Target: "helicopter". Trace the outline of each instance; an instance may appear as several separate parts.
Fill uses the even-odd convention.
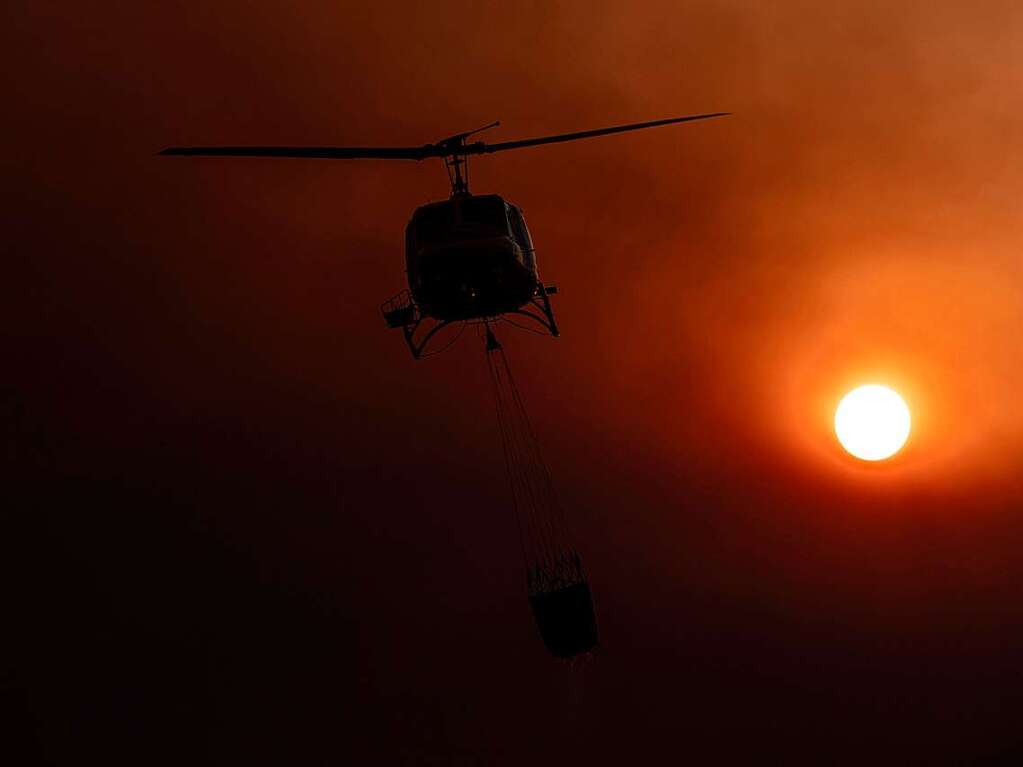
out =
[[[381,310],[388,328],[400,328],[414,359],[430,355],[425,351],[438,332],[455,322],[476,321],[487,323],[508,313],[526,317],[552,336],[560,335],[549,297],[557,292],[556,286],[544,284],[539,277],[534,245],[520,208],[497,194],[475,195],[469,191],[469,158],[473,156],[725,116],[731,113],[715,112],[490,144],[479,141],[467,142],[470,137],[500,125],[499,121],[422,146],[385,147],[196,146],[167,148],[158,153],[167,156],[247,157],[414,160],[443,159],[452,191],[449,200],[422,205],[415,210],[405,231],[405,258],[408,287],[383,303]]]

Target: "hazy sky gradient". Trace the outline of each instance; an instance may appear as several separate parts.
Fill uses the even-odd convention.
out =
[[[44,535],[60,573],[93,573],[76,605],[101,600],[133,639],[141,683],[107,650],[109,699],[141,699],[140,733],[188,721],[185,744],[217,755],[301,753],[304,763],[335,763],[346,756],[516,763],[535,752],[610,762],[672,747],[703,754],[998,754],[1015,748],[1020,646],[1021,317],[1023,9],[1016,3],[345,3],[35,3],[8,4],[3,19],[5,261],[11,265],[5,336],[16,368],[9,383],[53,448],[59,475],[94,492],[92,517],[62,506]],[[448,355],[415,364],[377,306],[403,287],[403,227],[415,206],[448,193],[440,163],[156,159],[159,148],[188,144],[423,144],[500,118],[496,141],[721,109],[734,117],[483,158],[473,163],[473,190],[501,193],[525,209],[544,279],[560,286],[555,306],[563,338],[503,337],[592,578],[605,646],[588,668],[573,674],[546,659],[526,609],[482,348],[468,333]],[[913,409],[914,431],[904,452],[886,466],[863,466],[843,456],[829,428],[840,394],[870,380],[899,388]],[[81,718],[54,705],[57,673],[35,702],[45,746],[60,757],[83,749],[59,724]],[[188,683],[144,675],[161,654],[184,656]],[[99,731],[120,732],[122,709],[112,703]],[[170,577],[193,557],[205,557],[201,576]],[[210,594],[247,595],[237,615]],[[89,662],[85,649],[62,660],[73,674]],[[97,628],[67,629],[57,608],[48,636]],[[173,712],[165,699],[198,701]]]

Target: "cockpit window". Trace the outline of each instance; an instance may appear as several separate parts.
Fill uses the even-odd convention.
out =
[[[421,246],[443,242],[448,239],[449,234],[453,226],[453,211],[451,203],[444,203],[421,208],[415,213],[415,226],[417,243]]]
[[[506,234],[508,227],[503,200],[495,196],[482,196],[462,199],[460,206],[462,228],[484,232],[491,234]]]
[[[519,210],[514,205],[509,205],[508,210],[508,216],[514,238],[520,247],[525,252],[529,252],[533,249],[529,234],[524,221]]]

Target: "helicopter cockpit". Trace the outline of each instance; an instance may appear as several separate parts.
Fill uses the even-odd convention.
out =
[[[459,195],[445,201],[423,206],[416,210],[406,230],[406,262],[411,291],[416,303],[432,316],[448,320],[465,319],[492,316],[518,308],[530,300],[536,290],[537,276],[532,244],[521,211],[498,195]]]

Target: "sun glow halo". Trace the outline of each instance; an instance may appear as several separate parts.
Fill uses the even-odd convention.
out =
[[[911,424],[911,416],[907,405],[900,395],[890,388],[875,384],[868,384],[854,389],[844,396],[835,411],[834,424],[837,437],[844,449],[857,458],[867,461],[879,461],[890,457],[900,450],[909,436]]]

